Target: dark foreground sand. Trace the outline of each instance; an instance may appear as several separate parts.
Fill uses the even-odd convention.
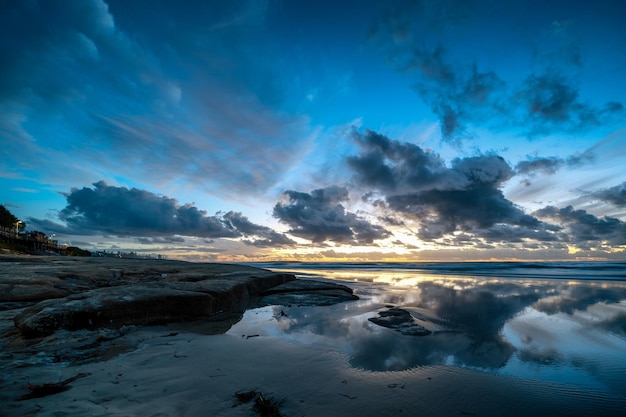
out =
[[[54,343],[66,343],[70,339],[94,340],[93,331],[59,331],[46,344],[38,345],[42,351],[23,355],[16,353],[14,340],[11,354],[3,352],[0,358],[0,416],[11,416],[257,416],[253,402],[238,401],[236,394],[255,391],[265,399],[273,401],[282,416],[452,416],[623,415],[626,405],[624,399],[598,398],[599,394],[549,383],[497,376],[481,372],[449,366],[432,366],[397,372],[371,372],[353,368],[345,355],[334,350],[269,336],[247,337],[228,334],[205,335],[206,327],[189,324],[146,327],[127,327],[111,343],[90,361],[59,360],[59,355],[51,356],[49,350],[54,350]],[[72,387],[60,393],[39,398],[18,400],[31,392],[27,386],[61,382],[77,376],[82,376],[67,384]],[[8,333],[12,316],[5,311],[0,316],[2,331]]]
[[[168,327],[153,327],[134,332],[129,337],[145,339],[137,350],[106,361],[76,366],[68,366],[61,363],[30,366],[4,373],[0,412],[6,416],[252,416],[257,415],[252,404],[239,402],[234,394],[255,390],[276,401],[283,416],[364,416],[409,415],[489,416],[570,415],[619,415],[624,404],[606,399],[606,409],[589,408],[585,392],[574,390],[567,391],[549,384],[493,376],[488,374],[444,366],[423,368],[400,372],[372,373],[351,368],[343,354],[266,337],[243,338],[230,335],[216,335],[208,336],[184,332],[173,335]],[[71,389],[51,396],[20,401],[14,400],[27,392],[28,383],[58,382],[82,373],[89,375],[71,382]]]

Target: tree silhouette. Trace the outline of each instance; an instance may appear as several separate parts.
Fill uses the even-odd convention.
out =
[[[12,214],[4,205],[0,205],[0,226],[6,227],[9,228],[15,227],[16,223],[20,220]]]

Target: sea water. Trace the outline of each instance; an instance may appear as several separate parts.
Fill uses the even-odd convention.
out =
[[[318,307],[275,306],[249,310],[241,321],[232,327],[229,333],[248,337],[257,335],[278,337],[340,351],[347,355],[353,367],[374,372],[399,371],[428,366],[446,366],[472,369],[503,376],[553,382],[626,399],[626,262],[561,262],[557,263],[505,262],[463,263],[338,263],[330,264],[308,263],[267,263],[253,265],[279,272],[292,272],[302,279],[313,278],[339,282],[353,289],[358,301]],[[416,322],[432,332],[429,336],[407,336],[368,321],[390,307],[398,307],[410,312]]]

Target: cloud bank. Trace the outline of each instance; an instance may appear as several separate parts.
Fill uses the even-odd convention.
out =
[[[515,228],[518,235],[526,233],[528,237],[538,238],[537,229],[554,229],[526,213],[504,197],[500,187],[514,175],[513,170],[500,156],[486,155],[454,159],[448,168],[439,156],[416,145],[395,141],[373,131],[355,134],[355,139],[363,151],[357,156],[348,157],[347,162],[353,171],[356,183],[370,190],[380,197],[376,203],[402,218],[419,221],[418,236],[423,240],[433,240],[455,232],[474,232],[485,237],[494,237],[486,230],[503,225]]]
[[[432,248],[463,248],[479,250],[568,250],[610,253],[623,247],[626,240],[626,223],[615,217],[599,217],[571,206],[562,207],[550,206],[528,213],[505,196],[502,189],[515,175],[552,175],[558,169],[592,161],[591,153],[564,158],[546,158],[532,157],[513,168],[498,154],[480,154],[446,161],[437,153],[414,144],[395,140],[372,130],[351,132],[351,139],[359,148],[358,152],[345,158],[345,167],[349,175],[347,185],[331,185],[308,192],[287,189],[273,207],[272,216],[288,228],[284,233],[253,222],[241,212],[231,210],[210,215],[193,204],[181,204],[175,199],[140,189],[112,186],[101,180],[91,187],[75,188],[63,194],[68,204],[57,215],[65,226],[49,220],[29,219],[29,224],[54,233],[85,235],[111,235],[134,238],[141,244],[166,244],[183,243],[185,237],[239,241],[251,247],[268,249],[355,246],[401,246],[408,251],[420,251],[420,244]],[[594,198],[621,207],[624,203],[624,184],[590,194]]]
[[[310,193],[306,193],[289,190],[284,193],[286,201],[276,203],[273,212],[275,217],[291,227],[289,234],[309,240],[314,243],[332,242],[341,244],[370,245],[376,240],[384,239],[391,236],[390,232],[381,226],[373,224],[353,213],[347,211],[341,203],[349,200],[349,193],[346,187],[331,186],[323,189],[316,189]]]
[[[548,206],[533,213],[540,218],[550,219],[564,228],[560,238],[564,241],[574,243],[586,248],[599,242],[603,244],[617,247],[622,246],[626,243],[626,223],[623,222],[616,218],[606,216],[601,218],[589,213],[585,210],[581,209],[577,210],[570,206],[559,208],[552,206]]]
[[[106,234],[121,236],[141,237],[139,243],[160,243],[183,242],[182,236],[206,238],[244,238],[245,243],[261,247],[277,247],[293,245],[295,242],[283,234],[277,232],[267,226],[257,225],[240,213],[231,211],[223,214],[209,215],[192,204],[179,204],[177,200],[136,188],[116,187],[101,181],[93,184],[93,187],[74,188],[65,195],[67,206],[59,212],[59,217],[67,226],[63,227],[50,221],[31,219],[33,223],[46,229],[67,233],[95,235]]]

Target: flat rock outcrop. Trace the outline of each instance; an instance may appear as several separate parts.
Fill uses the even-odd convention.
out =
[[[404,335],[415,336],[423,336],[430,335],[432,332],[419,324],[409,311],[396,307],[392,307],[387,310],[378,312],[378,317],[369,318],[368,320],[373,323],[381,326],[395,330]]]
[[[241,312],[261,299],[263,305],[274,304],[325,305],[356,299],[349,288],[334,284],[305,280],[296,280],[295,276],[242,265],[195,263],[176,261],[99,258],[21,257],[12,258],[0,257],[0,311],[21,307],[13,322],[23,337],[32,338],[50,335],[60,329],[69,330],[109,328],[118,328],[125,325],[148,325],[187,321],[228,313]]]
[[[359,298],[353,294],[352,289],[343,285],[322,281],[305,280],[300,280],[290,281],[271,288],[262,292],[260,302],[261,305],[276,305],[319,306],[336,304],[342,302],[358,300]]]
[[[208,315],[216,311],[214,297],[198,292],[177,290],[161,286],[136,285],[104,288],[94,290],[60,299],[54,299],[40,302],[26,309],[14,318],[14,323],[24,337],[36,337],[48,335],[59,329],[73,330],[86,329],[95,329],[105,327],[119,327],[123,325],[146,325],[188,320]]]

